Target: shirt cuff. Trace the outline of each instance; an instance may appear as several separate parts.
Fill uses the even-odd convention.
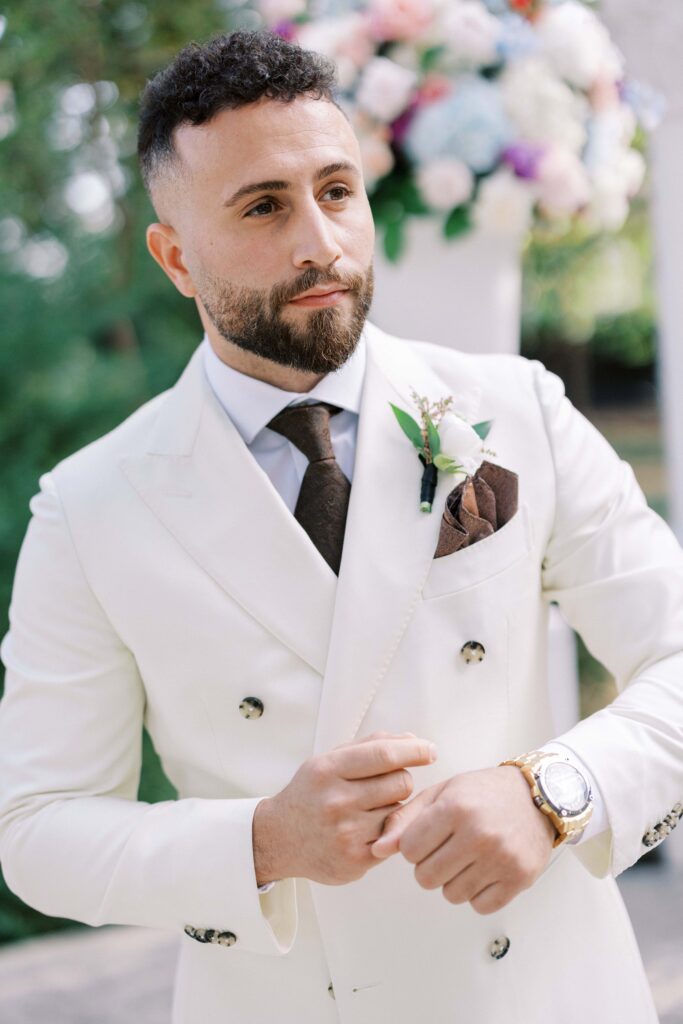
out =
[[[589,823],[577,839],[565,841],[569,845],[578,845],[610,828],[603,797],[589,769],[583,760],[569,747],[565,744],[557,742],[551,742],[537,749],[547,753],[556,753],[574,767],[583,775],[590,787],[593,801],[593,811]]]

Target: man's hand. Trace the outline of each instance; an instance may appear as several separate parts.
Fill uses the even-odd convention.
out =
[[[257,884],[286,877],[303,877],[329,885],[339,885],[358,879],[380,862],[370,851],[371,844],[381,835],[385,820],[413,791],[412,778],[406,767],[432,764],[431,742],[409,733],[397,735],[384,732],[374,732],[362,740],[340,745],[329,752],[306,759],[285,788],[274,797],[264,799],[257,805],[253,820],[253,847]]]
[[[549,861],[556,833],[550,819],[534,805],[528,784],[516,766],[502,766],[457,775],[423,791],[388,817],[382,837],[371,846],[372,853],[381,859],[399,851],[415,866],[415,879],[426,890],[442,886],[445,899],[454,904],[469,902],[479,914],[489,914],[501,909],[519,893],[533,884]]]

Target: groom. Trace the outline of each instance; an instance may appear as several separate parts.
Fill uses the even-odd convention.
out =
[[[44,475],[18,565],[9,633],[1,647],[8,682],[0,710],[0,858],[9,886],[31,906],[94,925],[118,923],[172,928],[181,936],[173,1024],[209,1019],[264,1023],[506,1021],[599,1019],[644,1024],[657,1020],[637,948],[614,878],[677,825],[683,806],[683,555],[668,527],[647,507],[631,471],[564,397],[560,381],[538,364],[515,357],[478,357],[388,336],[366,320],[372,299],[374,228],[362,177],[358,142],[335,98],[333,70],[324,59],[266,33],[239,32],[185,50],[146,87],[138,143],[142,174],[159,220],[147,229],[148,250],[179,291],[195,303],[206,335],[178,383],[112,432]],[[413,392],[430,399],[479,400],[478,420],[493,420],[489,477],[477,474],[467,490],[440,472],[431,515],[419,510],[420,463],[390,407],[410,408]],[[611,705],[553,739],[546,673],[547,608],[554,600],[616,678],[620,694]],[[136,801],[144,722],[180,799],[151,806]]]

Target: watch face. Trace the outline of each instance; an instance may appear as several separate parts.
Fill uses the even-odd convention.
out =
[[[575,767],[565,762],[557,761],[549,764],[542,768],[539,780],[539,786],[544,796],[557,812],[569,816],[577,815],[583,811],[589,802],[590,791],[585,779]]]

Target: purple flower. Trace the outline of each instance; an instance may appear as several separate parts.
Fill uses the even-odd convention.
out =
[[[540,161],[546,151],[546,147],[534,143],[520,142],[506,147],[502,155],[503,161],[511,167],[517,177],[529,180],[537,180]]]
[[[296,38],[296,24],[291,21],[284,20],[277,23],[270,31],[288,41],[290,41]]]

